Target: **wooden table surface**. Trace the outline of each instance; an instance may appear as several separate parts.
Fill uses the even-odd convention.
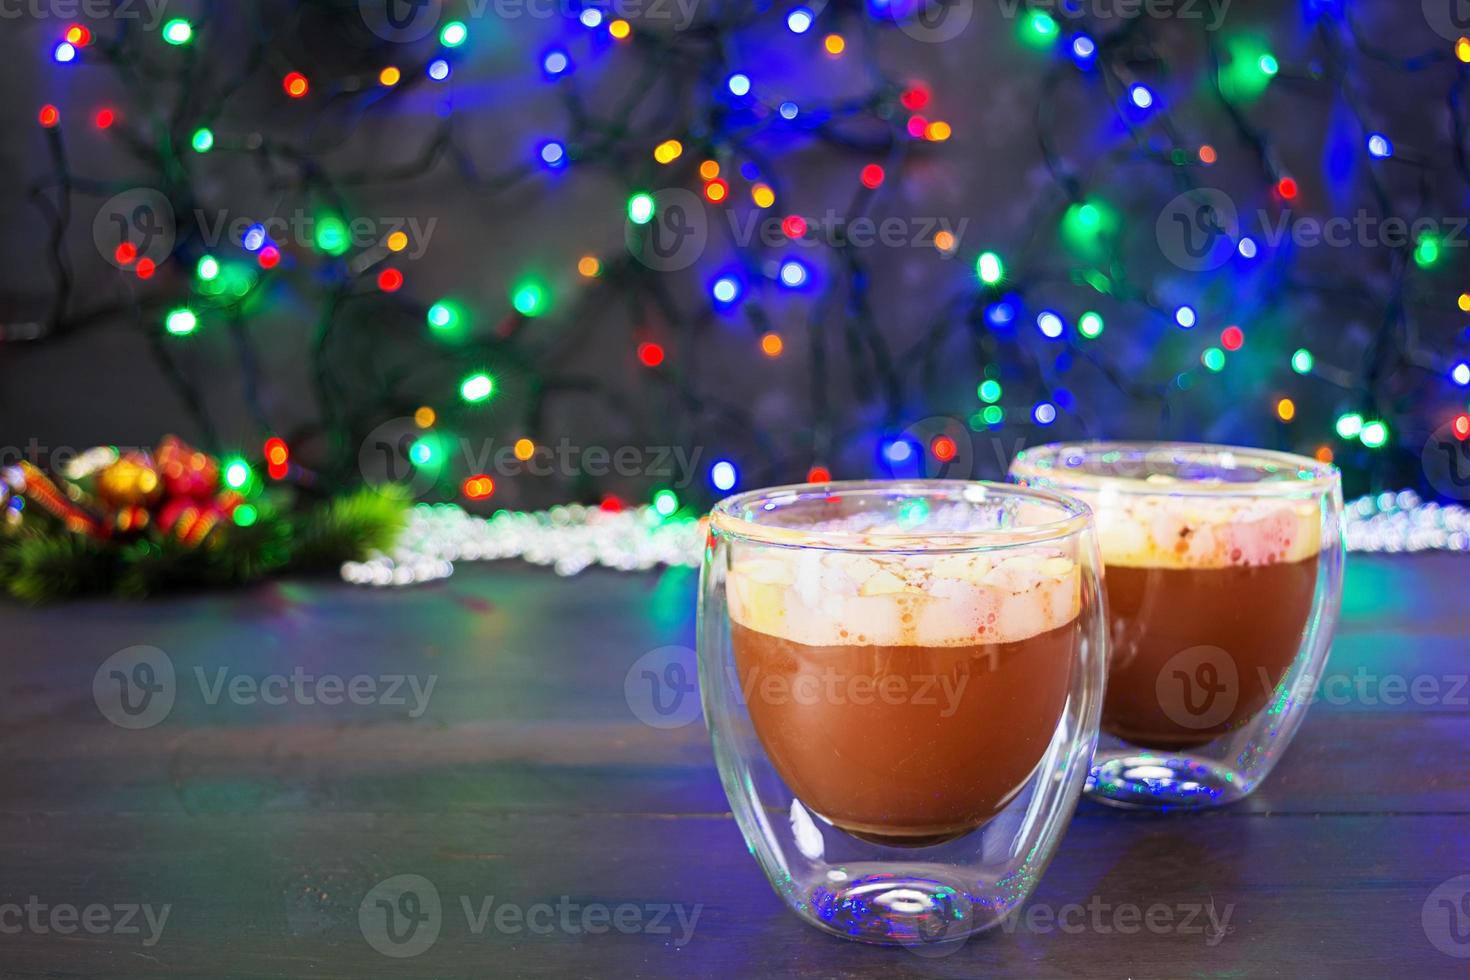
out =
[[[1344,615],[1321,698],[1270,783],[1244,804],[1206,815],[1138,815],[1084,803],[1022,920],[1009,932],[978,936],[945,957],[863,946],[822,935],[787,912],[767,886],[728,812],[701,722],[664,730],[640,723],[623,692],[628,668],[651,648],[693,643],[694,572],[680,569],[642,576],[593,571],[568,581],[519,563],[464,567],[440,586],[378,592],[323,582],[289,582],[246,593],[190,596],[139,604],[89,602],[34,610],[0,606],[5,691],[0,756],[0,974],[8,976],[158,975],[628,977],[1441,977],[1470,975],[1470,810],[1470,559],[1446,555],[1350,557]],[[175,672],[173,707],[150,727],[127,729],[108,721],[94,696],[93,678],[108,657],[138,644],[163,650]],[[369,913],[381,897],[404,916],[415,957],[385,956],[368,939],[399,953]],[[438,919],[378,887],[399,875],[440,899]],[[1187,910],[1209,907],[1225,932],[1184,926]],[[434,683],[423,711],[399,675]],[[302,693],[274,686],[296,673]]]

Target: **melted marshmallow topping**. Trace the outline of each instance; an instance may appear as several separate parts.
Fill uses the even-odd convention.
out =
[[[1209,569],[1301,561],[1316,555],[1321,549],[1321,518],[1315,502],[1275,499],[1124,494],[1104,488],[1099,491],[1070,491],[1094,508],[1104,564],[1136,568]]]
[[[984,553],[924,554],[859,553],[778,548],[747,544],[736,547],[726,583],[731,619],[749,629],[812,646],[862,645],[951,647],[1020,641],[1065,625],[1075,619],[1080,609],[1080,577],[1077,565],[1061,548],[1042,546],[1008,548]]]

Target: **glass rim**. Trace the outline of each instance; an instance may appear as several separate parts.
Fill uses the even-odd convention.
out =
[[[1339,485],[1340,472],[1335,465],[1294,453],[1221,444],[1174,441],[1102,441],[1059,442],[1023,449],[1015,455],[1007,474],[1013,479],[1038,479],[1062,491],[1108,491],[1141,496],[1184,496],[1214,498],[1262,497],[1269,498],[1314,498],[1331,492]],[[1241,482],[1214,482],[1182,480],[1166,483],[1149,482],[1148,477],[1091,473],[1076,469],[1057,469],[1050,465],[1069,452],[1093,457],[1110,452],[1132,453],[1146,462],[1153,453],[1166,453],[1174,456],[1185,454],[1201,459],[1229,457],[1246,467],[1255,462],[1264,470],[1296,470],[1299,479],[1289,480],[1270,477]]]
[[[988,481],[949,479],[922,479],[914,480],[859,480],[793,484],[752,490],[726,497],[716,503],[709,514],[712,528],[748,542],[781,547],[846,552],[939,553],[996,549],[1061,540],[1095,526],[1093,511],[1085,501],[1048,489]],[[905,533],[875,533],[868,531],[816,530],[762,523],[739,516],[741,511],[759,504],[795,503],[805,497],[859,496],[868,494],[934,496],[943,491],[973,492],[978,489],[982,496],[967,499],[974,503],[997,498],[1021,498],[1058,508],[1062,515],[1058,520],[1013,528],[977,528],[972,530]]]

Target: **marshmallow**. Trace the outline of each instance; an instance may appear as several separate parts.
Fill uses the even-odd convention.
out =
[[[865,554],[815,549],[788,549],[736,541],[726,580],[731,619],[749,629],[811,646],[918,646],[951,647],[1020,641],[1065,625],[1076,618],[1080,609],[1080,574],[1076,562],[1059,546],[1030,545],[979,552],[942,554],[870,552]]]
[[[1137,568],[1208,569],[1302,561],[1316,555],[1321,549],[1321,517],[1317,503],[1309,501],[1243,497],[1122,493],[1106,487],[1098,491],[1069,490],[1094,508],[1104,564]]]

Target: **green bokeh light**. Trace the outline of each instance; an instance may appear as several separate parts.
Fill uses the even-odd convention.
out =
[[[350,236],[346,224],[339,218],[333,215],[328,215],[318,219],[315,238],[317,247],[328,255],[338,257],[346,253],[350,246]]]
[[[982,283],[989,285],[994,285],[1000,282],[1004,276],[1004,264],[996,253],[988,251],[983,253],[977,258],[976,267],[976,272]]]

